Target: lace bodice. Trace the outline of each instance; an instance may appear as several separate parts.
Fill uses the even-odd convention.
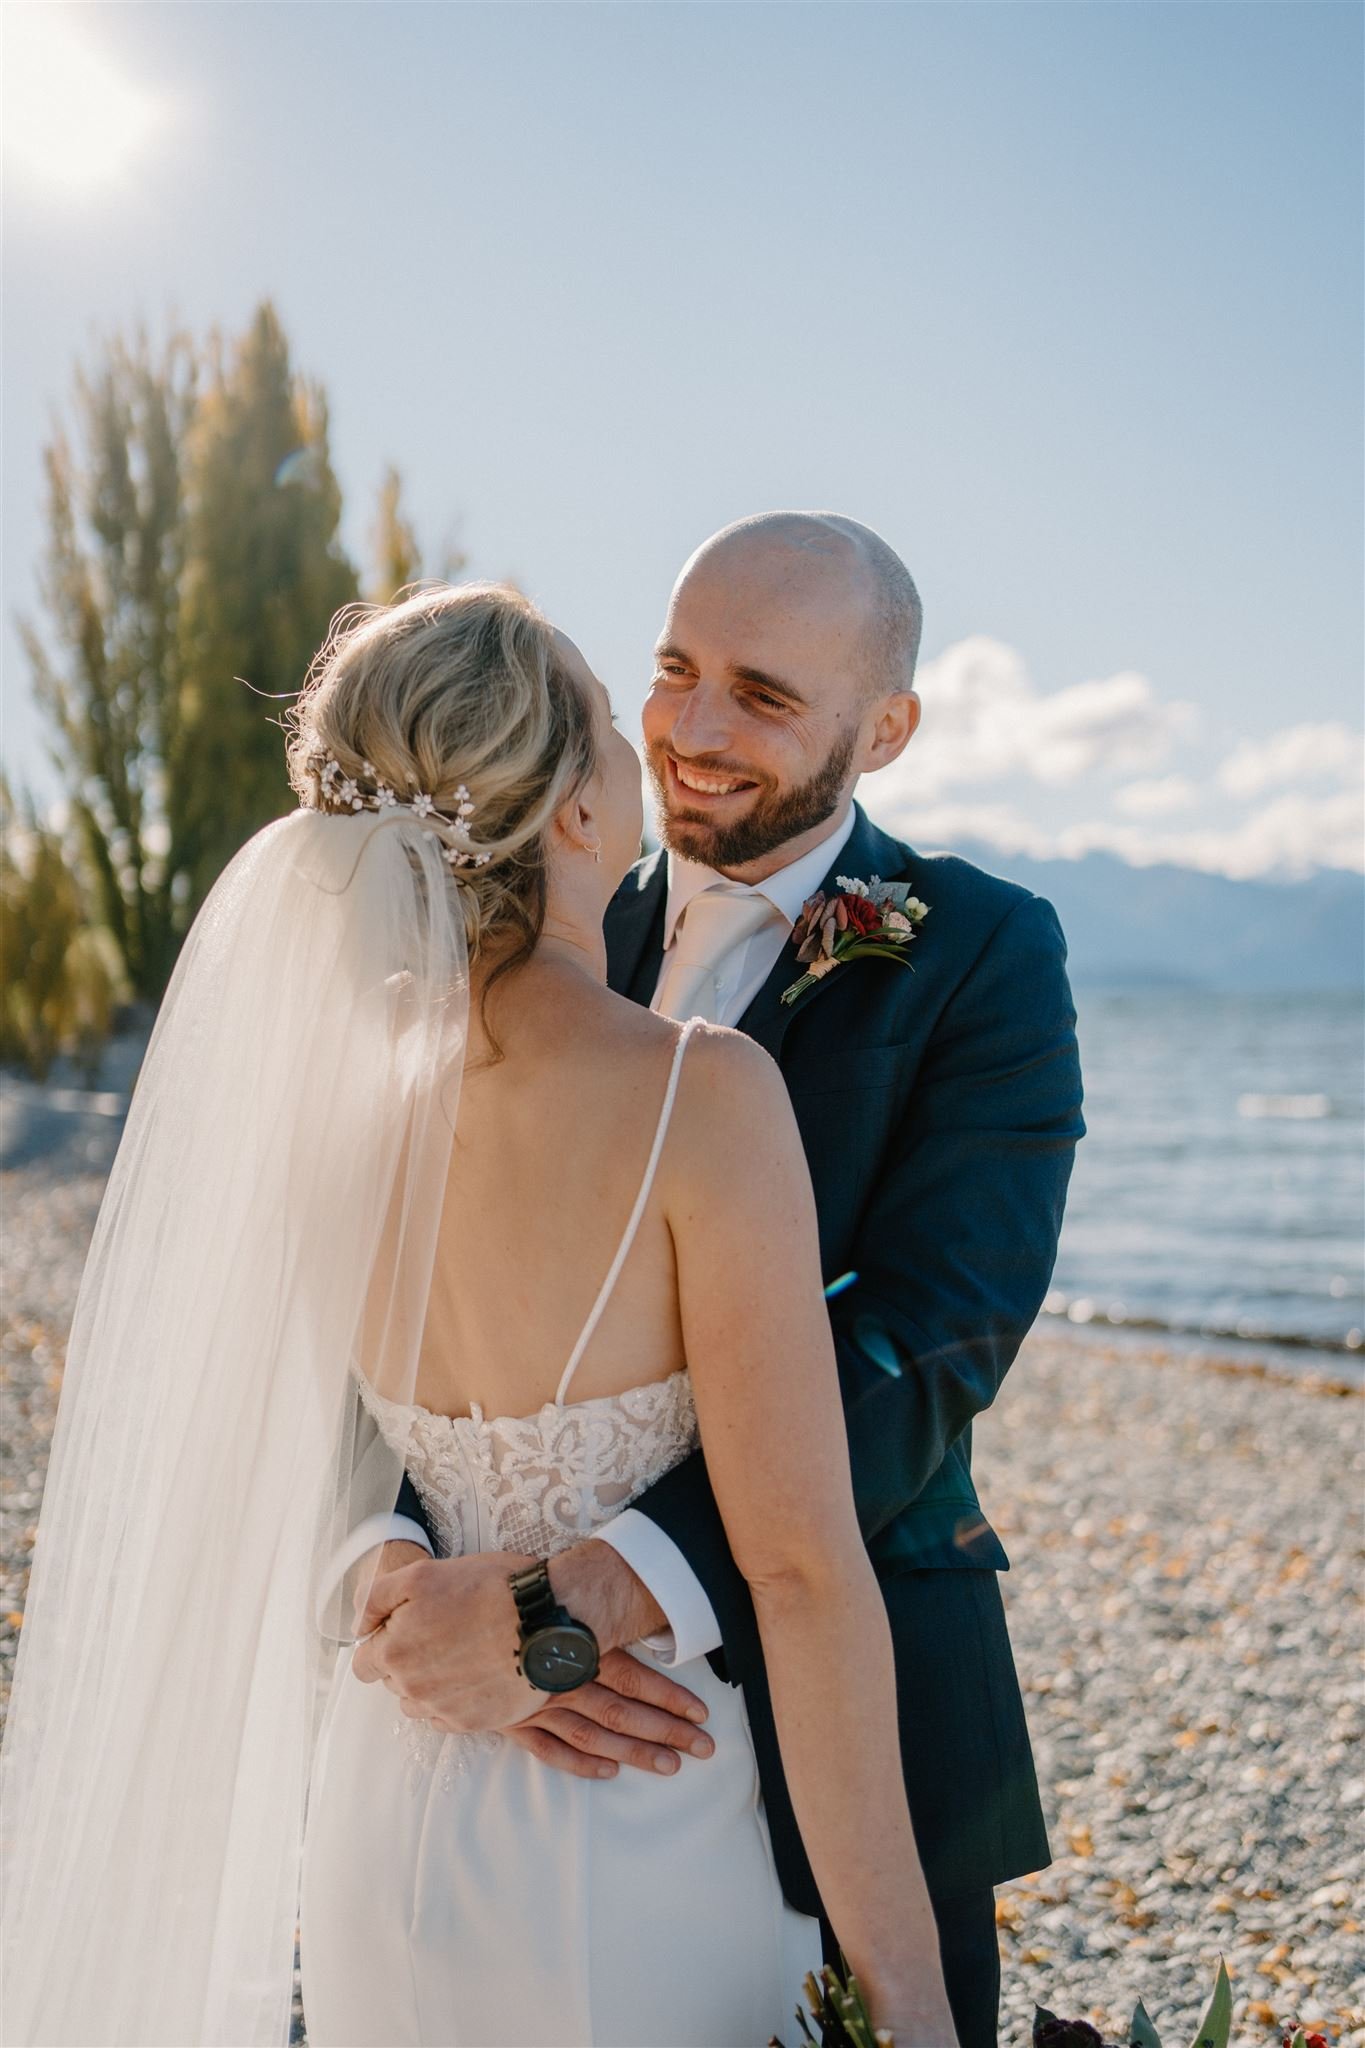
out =
[[[549,1402],[531,1416],[486,1418],[476,1405],[469,1417],[445,1417],[424,1408],[387,1401],[362,1378],[360,1396],[387,1441],[401,1453],[445,1556],[501,1549],[546,1557],[587,1537],[687,1455],[697,1442],[696,1415],[687,1371],[616,1394],[578,1403]]]

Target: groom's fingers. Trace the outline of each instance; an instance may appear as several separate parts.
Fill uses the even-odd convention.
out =
[[[659,1709],[679,1720],[698,1724],[706,1720],[709,1711],[701,1699],[655,1666],[635,1657],[623,1650],[612,1650],[602,1656],[596,1690],[605,1690]]]
[[[504,1731],[506,1736],[541,1762],[567,1774],[589,1779],[615,1778],[619,1768],[616,1763],[579,1751],[535,1723],[523,1723]]]
[[[571,1703],[547,1708],[534,1717],[536,1726],[585,1756],[650,1772],[672,1773],[678,1769],[679,1751],[703,1759],[713,1752],[714,1744],[692,1724],[592,1685],[575,1690]]]
[[[396,1608],[412,1595],[414,1573],[430,1561],[424,1552],[412,1564],[378,1572],[371,1585],[363,1607],[355,1616],[354,1628],[358,1641],[352,1655],[351,1672],[359,1681],[371,1683],[384,1677],[387,1646],[383,1625]],[[420,1547],[405,1544],[394,1548],[416,1550]]]
[[[371,1683],[383,1678],[380,1647],[381,1635],[375,1635],[358,1644],[353,1653],[351,1668],[351,1674],[363,1683]]]
[[[696,1723],[707,1711],[702,1701],[662,1673],[619,1651],[603,1657],[601,1682],[585,1685],[505,1732],[545,1763],[584,1777],[614,1775],[617,1765],[668,1775],[677,1770],[679,1751],[704,1760],[713,1753],[714,1744]]]
[[[406,1539],[390,1539],[382,1545],[376,1558],[372,1551],[359,1561],[360,1568],[352,1601],[353,1629],[357,1637],[371,1635],[382,1623],[376,1617],[381,1603],[375,1602],[374,1613],[370,1615],[370,1596],[379,1579],[409,1564],[427,1562],[431,1554],[424,1547]],[[367,1582],[362,1575],[367,1564],[372,1572]]]
[[[412,1596],[417,1582],[417,1576],[432,1561],[424,1554],[412,1562],[393,1569],[381,1569],[376,1572],[368,1589],[363,1608],[355,1617],[355,1630],[357,1636],[367,1635],[380,1626],[396,1608]],[[404,1549],[415,1550],[418,1546],[404,1545]]]

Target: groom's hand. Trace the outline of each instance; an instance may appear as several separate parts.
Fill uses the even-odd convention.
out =
[[[715,1747],[699,1725],[707,1710],[697,1697],[659,1671],[618,1649],[603,1654],[598,1679],[554,1700],[503,1732],[542,1762],[573,1775],[591,1778],[614,1778],[621,1764],[644,1771],[671,1774],[678,1770],[680,1752],[705,1760]]]
[[[362,1682],[383,1681],[397,1695],[402,1712],[450,1732],[501,1729],[545,1763],[579,1776],[613,1777],[621,1764],[652,1771],[675,1771],[680,1751],[704,1759],[714,1747],[699,1725],[707,1713],[704,1703],[666,1675],[624,1653],[620,1646],[658,1627],[660,1614],[638,1579],[609,1546],[588,1541],[551,1560],[551,1580],[558,1597],[594,1630],[603,1654],[597,1682],[548,1699],[516,1674],[517,1622],[507,1577],[538,1560],[502,1551],[440,1561],[421,1556],[397,1569],[386,1570],[388,1551],[357,1620],[357,1633],[369,1637],[355,1649],[351,1669]],[[393,1544],[392,1556],[411,1555],[411,1546]]]
[[[390,1539],[382,1544],[375,1566],[375,1576],[427,1559],[432,1554],[425,1546],[406,1539]],[[358,1586],[353,1599],[353,1626],[357,1636],[368,1632],[364,1620],[369,1589],[362,1593]],[[368,1562],[371,1553],[367,1553],[362,1563]]]
[[[667,1626],[665,1618],[644,1584],[611,1546],[589,1539],[549,1560],[553,1590],[569,1612],[592,1627],[603,1655],[597,1681],[555,1699],[540,1695],[540,1710],[504,1732],[545,1764],[580,1777],[615,1777],[621,1765],[650,1772],[674,1773],[682,1753],[703,1759],[713,1754],[714,1743],[700,1728],[708,1713],[703,1702],[660,1670],[627,1654],[624,1647]]]
[[[404,1715],[427,1720],[447,1732],[471,1732],[502,1728],[538,1709],[545,1697],[517,1673],[518,1627],[508,1576],[535,1563],[535,1558],[501,1551],[444,1559],[425,1558],[374,1577],[356,1632],[367,1638],[356,1647],[350,1668],[363,1683],[380,1680],[394,1692]]]

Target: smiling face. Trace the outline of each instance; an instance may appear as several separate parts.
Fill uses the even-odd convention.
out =
[[[858,543],[812,515],[777,515],[727,531],[692,557],[675,588],[659,643],[642,725],[664,843],[679,854],[742,880],[758,881],[818,843],[846,807],[859,774],[895,757],[913,731],[919,704],[907,687],[887,694],[875,662],[877,582]]]

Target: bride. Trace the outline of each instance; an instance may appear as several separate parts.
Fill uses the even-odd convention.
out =
[[[506,1689],[488,1720],[509,1727],[593,1676],[592,1634],[556,1605],[553,1563],[701,1442],[732,1552],[753,1591],[790,1792],[825,1906],[877,2020],[906,2048],[954,2044],[929,1905],[902,1788],[889,1631],[854,1515],[807,1167],[778,1068],[743,1034],[648,1013],[607,990],[601,918],[640,846],[640,767],[580,653],[513,590],[463,585],[341,615],[291,717],[288,768],[302,808],[254,836],[226,869],[189,934],[160,1013],[94,1236],[69,1347],[4,1751],[4,2028],[8,2043],[251,2044],[287,2041],[296,1916],[311,2044],[757,2046],[790,2022],[805,1971],[819,1964],[818,1923],[785,1906],[772,1865],[743,1700],[700,1659],[670,1674],[705,1700],[715,1756],[666,1776],[571,1777],[542,1768],[515,1742],[424,1723],[351,1670],[354,1630],[405,1468],[449,1556],[494,1552],[508,1579]]]

